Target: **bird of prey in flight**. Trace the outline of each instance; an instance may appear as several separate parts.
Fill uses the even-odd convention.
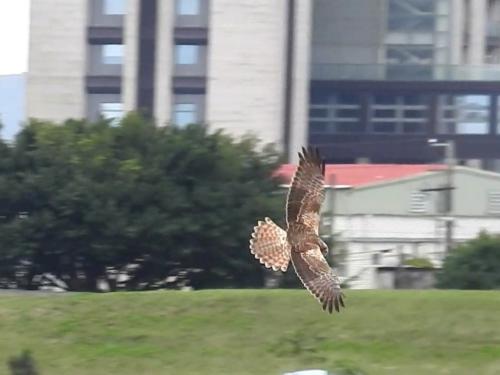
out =
[[[303,148],[299,156],[300,161],[294,176],[288,193],[286,205],[286,231],[281,228],[267,217],[255,226],[250,241],[250,251],[265,267],[285,272],[291,260],[297,275],[309,292],[322,304],[323,310],[332,313],[334,307],[337,312],[344,306],[344,295],[341,290],[339,277],[332,270],[324,257],[328,252],[328,247],[319,235],[320,213],[320,208],[325,197],[324,186],[325,164],[320,157],[318,150],[307,149]]]

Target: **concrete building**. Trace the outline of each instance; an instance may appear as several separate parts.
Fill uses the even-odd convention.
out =
[[[380,0],[368,1],[316,0],[313,15],[309,133],[309,143],[321,145],[331,162],[350,162],[361,158],[380,163],[427,163],[437,155],[424,144],[427,138],[454,139],[457,145],[457,154],[462,163],[474,163],[488,169],[498,169],[499,154],[498,95],[500,87],[499,61],[500,2],[481,0]]]
[[[97,0],[36,0],[31,7],[30,71],[28,82],[28,116],[62,121],[68,117],[119,117],[124,111],[142,110],[154,117],[159,124],[200,122],[215,130],[221,128],[237,136],[251,131],[267,142],[276,142],[294,160],[298,148],[307,143],[319,146],[329,162],[352,163],[362,158],[374,162],[428,163],[438,157],[425,146],[429,136],[456,140],[459,160],[498,170],[500,157],[499,95],[500,91],[500,0]]]
[[[2,126],[1,133],[1,138],[11,142],[21,128],[22,124],[25,120],[25,106],[26,84],[26,73],[16,74],[0,75],[0,122]]]
[[[446,200],[442,192],[427,191],[447,184],[446,169],[444,165],[358,165],[327,165],[326,180],[330,185],[327,189],[327,197],[323,206],[321,234],[326,237],[333,235],[335,246],[333,257],[342,276],[351,280],[350,287],[361,289],[368,288],[387,287],[387,269],[397,267],[405,260],[416,258],[427,258],[435,267],[440,267],[446,254],[447,244],[447,223],[451,223],[452,244],[456,245],[476,237],[482,231],[500,235],[500,174],[467,167],[454,167],[451,212],[446,211]],[[285,165],[277,173],[287,182],[291,179],[295,166]]]
[[[119,117],[126,111],[141,110],[153,116],[159,124],[203,123],[214,129],[222,128],[236,136],[252,132],[267,142],[275,142],[281,146],[290,144],[295,150],[306,141],[309,63],[311,3],[303,1],[291,6],[289,0],[167,0],[37,0],[31,6],[31,31],[27,106],[29,117],[60,121],[70,117],[91,119]],[[289,38],[291,27],[296,38]],[[290,22],[292,15],[296,22]]]

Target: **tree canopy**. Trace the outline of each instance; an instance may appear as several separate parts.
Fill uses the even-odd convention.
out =
[[[133,276],[125,283],[129,289],[151,288],[163,281],[187,276],[194,287],[255,286],[262,284],[262,269],[248,252],[248,239],[256,220],[266,215],[279,220],[283,214],[283,195],[276,194],[280,186],[270,177],[279,162],[279,154],[270,146],[261,147],[252,137],[235,140],[220,132],[208,132],[205,127],[194,125],[182,129],[175,127],[158,127],[140,116],[131,114],[117,127],[106,121],[92,122],[69,120],[62,124],[32,121],[20,132],[12,145],[0,142],[0,278],[5,282],[15,281],[18,285],[30,288],[36,275],[50,273],[64,280],[71,290],[95,290],[97,280],[128,269]]]
[[[457,247],[445,260],[442,270],[438,276],[438,286],[442,288],[465,289],[496,289],[500,288],[500,237],[483,233],[477,238]]]

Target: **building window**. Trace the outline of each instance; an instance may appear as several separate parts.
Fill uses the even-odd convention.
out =
[[[177,0],[176,7],[178,16],[179,15],[199,15],[200,13],[200,1],[198,0]]]
[[[434,74],[439,75],[443,68],[435,67],[434,73],[430,67],[425,68],[419,65],[431,64],[444,65],[449,63],[449,53],[450,17],[449,0],[388,0],[388,11],[387,32],[385,38],[385,43],[389,49],[386,54],[387,61],[391,64],[413,64],[413,68],[408,66],[400,67],[390,66],[387,71],[389,79],[432,79]]]
[[[434,49],[433,45],[388,45],[386,52],[386,64],[393,64],[424,65],[429,65],[433,63],[433,57]]]
[[[488,213],[492,215],[500,215],[500,191],[495,191],[493,192],[489,192],[488,197]]]
[[[410,199],[410,212],[413,213],[426,213],[428,212],[429,204],[429,194],[424,192],[417,191],[412,193]]]
[[[438,132],[441,134],[488,134],[489,130],[489,122],[490,96],[486,95],[460,95],[458,96],[444,95],[439,96],[439,117]]]
[[[311,133],[357,133],[362,132],[361,119],[361,96],[354,94],[354,95],[340,93],[331,95],[313,94],[312,100],[309,109],[309,124]]]
[[[198,63],[199,47],[198,45],[176,45],[175,52],[176,58],[176,64],[183,65],[192,65]]]
[[[114,126],[118,125],[123,117],[124,112],[123,109],[123,104],[119,102],[109,102],[105,103],[100,103],[100,114],[102,118],[106,120],[110,120],[110,124]]]
[[[125,13],[125,0],[103,0],[103,14],[108,15],[124,15]]]
[[[195,124],[197,121],[197,112],[196,105],[192,103],[181,103],[175,104],[174,111],[174,124],[180,127],[184,127],[190,124]]]
[[[428,105],[425,97],[418,95],[376,95],[373,99],[370,110],[370,115],[371,131],[375,133],[395,133],[412,134],[425,132],[425,124],[428,119]]]
[[[390,0],[389,3],[388,29],[391,31],[420,32],[434,32],[436,15],[435,14],[436,0]]]
[[[433,76],[434,47],[431,45],[386,45],[386,78],[389,80],[405,80],[409,79],[414,80],[427,80],[432,78]]]
[[[108,64],[119,65],[123,63],[123,45],[121,44],[110,44],[106,45],[102,45],[102,63],[108,65]]]

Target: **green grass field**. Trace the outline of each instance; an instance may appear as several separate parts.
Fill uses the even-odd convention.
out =
[[[221,291],[50,295],[0,295],[0,374],[10,374],[6,363],[10,357],[19,355],[23,350],[30,350],[42,375],[223,374],[279,374],[285,371],[308,368],[359,370],[363,374],[393,374],[397,375],[428,374],[500,374],[500,292],[450,291],[347,291],[347,309],[340,314],[329,315],[322,312],[319,305],[304,290],[219,290]]]

